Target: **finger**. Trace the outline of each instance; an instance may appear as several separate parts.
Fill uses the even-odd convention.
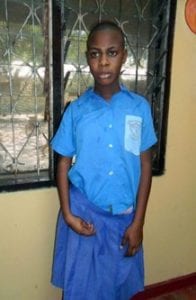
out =
[[[90,224],[84,221],[82,223],[82,234],[89,235],[91,235],[95,233],[95,229],[93,225],[94,224]]]
[[[127,257],[132,256],[132,248],[130,247],[128,247],[126,252],[125,255]]]
[[[94,230],[94,225],[90,223],[85,222],[87,221],[82,221],[82,224],[83,228],[87,229],[88,230]]]
[[[94,235],[95,233],[96,232],[91,230],[85,229],[83,229],[80,234],[88,236]]]
[[[129,247],[125,255],[126,256],[134,256],[136,254],[137,250],[137,248],[135,247]]]
[[[127,242],[127,240],[125,236],[124,236],[121,242],[121,246],[125,246]]]
[[[95,228],[92,226],[88,228],[85,228],[85,231],[90,234],[95,234]]]

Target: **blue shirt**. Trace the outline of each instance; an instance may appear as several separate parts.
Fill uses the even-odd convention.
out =
[[[115,214],[121,213],[131,206],[135,206],[141,171],[140,153],[150,148],[156,141],[149,103],[141,96],[129,91],[123,86],[120,91],[112,96],[111,101],[106,101],[91,89],[89,89],[81,96],[70,104],[64,113],[60,126],[52,141],[52,147],[55,151],[63,156],[76,157],[75,162],[71,168],[68,175],[71,182],[78,188],[96,205]]]

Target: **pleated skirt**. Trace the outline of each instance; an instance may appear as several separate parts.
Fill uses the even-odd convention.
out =
[[[58,217],[54,253],[52,272],[52,284],[63,289],[63,300],[129,300],[134,295],[144,289],[144,274],[143,251],[142,247],[133,257],[125,257],[127,246],[122,247],[121,243],[123,235],[126,229],[131,223],[134,217],[134,213],[118,215],[113,215],[99,208],[92,203],[75,187],[71,185],[70,192],[70,202],[71,210],[74,215],[79,216],[86,221],[93,224],[96,230],[96,234],[92,236],[85,236],[77,234],[65,223],[61,211]]]

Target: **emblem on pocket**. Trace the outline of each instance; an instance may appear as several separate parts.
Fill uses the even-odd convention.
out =
[[[128,114],[125,118],[125,150],[126,150],[136,155],[139,155],[140,153],[141,135],[141,129],[142,121],[141,117],[129,115]]]

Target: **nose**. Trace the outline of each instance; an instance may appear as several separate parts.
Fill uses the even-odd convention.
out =
[[[109,63],[108,59],[107,54],[103,53],[100,55],[100,59],[99,62],[101,66],[104,66],[109,64]]]

